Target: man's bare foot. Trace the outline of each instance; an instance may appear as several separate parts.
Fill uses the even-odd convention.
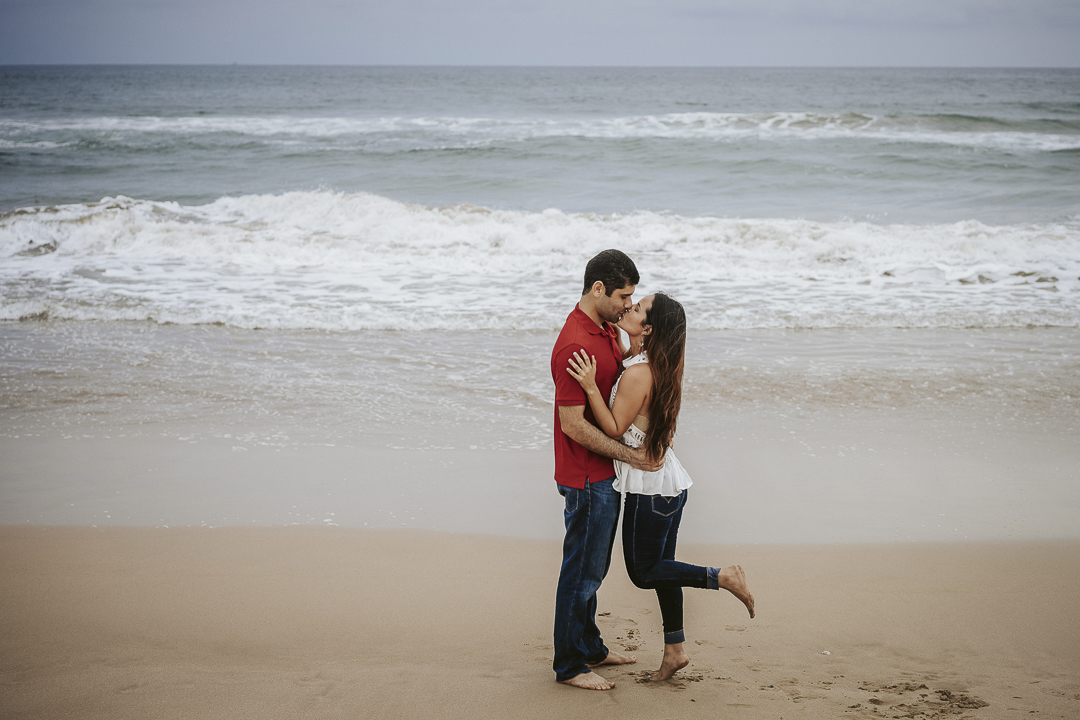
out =
[[[718,575],[719,587],[727,590],[737,597],[746,607],[752,619],[755,615],[754,598],[748,587],[743,569],[738,565],[733,565],[721,570]]]
[[[575,687],[592,690],[608,690],[614,687],[615,683],[607,680],[598,674],[590,671],[560,682]]]
[[[614,651],[609,650],[607,657],[602,662],[586,665],[591,668],[606,665],[614,665],[631,664],[636,663],[636,656],[625,656]]]
[[[689,664],[689,658],[684,651],[682,642],[675,644],[665,644],[664,655],[660,669],[651,675],[649,679],[652,681],[661,681],[666,680],[673,676],[675,672],[685,667]]]

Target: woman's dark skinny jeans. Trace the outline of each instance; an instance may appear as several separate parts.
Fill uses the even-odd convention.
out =
[[[672,497],[626,494],[622,533],[625,564],[630,579],[638,588],[655,589],[661,610],[665,644],[684,643],[682,587],[718,589],[717,572],[715,568],[690,565],[675,560],[678,529],[688,493],[685,489],[679,496]]]

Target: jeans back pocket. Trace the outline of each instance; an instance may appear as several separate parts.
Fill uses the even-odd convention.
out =
[[[651,497],[652,509],[652,513],[665,517],[670,517],[679,511],[682,507],[684,494],[673,497],[667,497],[656,495]]]

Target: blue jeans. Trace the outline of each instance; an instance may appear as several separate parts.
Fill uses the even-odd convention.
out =
[[[558,490],[565,500],[564,519],[566,530],[563,547],[563,557],[556,597],[554,633],[554,668],[558,681],[565,681],[590,670],[586,665],[602,662],[609,654],[595,622],[597,604],[596,593],[608,570],[618,523],[620,495],[612,489],[613,478],[586,484],[582,490],[558,486]]]
[[[685,489],[679,496],[671,497],[627,494],[623,522],[623,547],[627,573],[638,588],[655,589],[661,610],[665,644],[684,643],[682,587],[691,587],[718,589],[717,569],[692,565],[674,560],[678,531],[688,493]]]

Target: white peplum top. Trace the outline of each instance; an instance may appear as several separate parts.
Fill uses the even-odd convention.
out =
[[[666,497],[676,497],[693,484],[691,479],[678,460],[673,450],[669,448],[665,455],[664,466],[657,472],[645,472],[620,461],[614,461],[616,477],[613,487],[616,491],[646,495],[660,495]],[[638,426],[631,424],[622,437],[622,441],[629,446],[636,448],[642,445],[646,435]],[[647,355],[643,352],[623,360],[624,369],[647,361]],[[613,386],[609,400],[609,407],[612,407],[621,379],[621,375]]]

